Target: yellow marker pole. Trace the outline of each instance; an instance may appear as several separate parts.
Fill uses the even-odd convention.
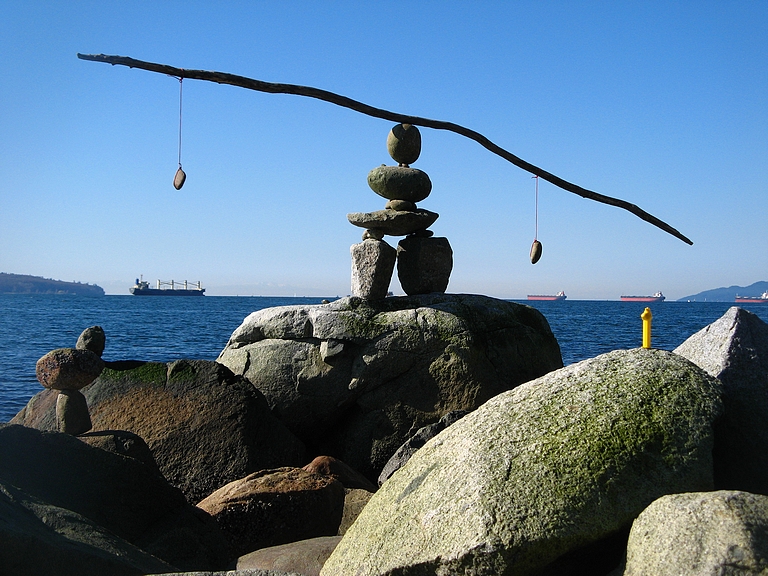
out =
[[[642,347],[647,349],[651,349],[651,326],[652,314],[650,308],[646,307],[644,311],[641,315],[641,319],[643,320],[643,342]]]

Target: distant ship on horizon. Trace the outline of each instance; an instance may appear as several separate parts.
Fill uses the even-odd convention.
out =
[[[647,303],[662,302],[665,300],[665,296],[660,291],[655,293],[651,296],[634,296],[624,295],[620,296],[620,301],[631,302],[642,302]]]
[[[750,297],[737,295],[735,298],[735,303],[744,303],[763,304],[768,303],[768,290],[759,296]]]
[[[564,301],[567,297],[563,290],[554,295],[528,295],[526,299],[533,301]]]
[[[188,283],[188,281],[178,282],[172,281],[164,282],[158,279],[156,288],[150,288],[149,283],[143,280],[143,275],[140,279],[136,279],[135,285],[129,289],[131,295],[148,296],[204,296],[205,290],[202,286],[200,280],[196,283]]]

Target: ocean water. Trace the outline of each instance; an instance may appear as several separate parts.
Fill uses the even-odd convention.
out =
[[[119,296],[85,297],[50,295],[0,295],[0,422],[7,422],[42,388],[35,378],[35,362],[54,348],[74,347],[79,334],[88,326],[99,325],[105,330],[107,340],[103,358],[108,361],[132,359],[165,362],[183,358],[215,360],[232,333],[250,312],[273,306],[320,303],[323,298],[279,297],[223,297],[176,298]],[[642,323],[640,316],[647,304],[610,301],[566,301],[560,302],[522,302],[538,308],[547,319],[560,345],[563,361],[566,365],[613,350],[639,347],[642,343]],[[722,316],[733,304],[709,302],[665,302],[649,305],[652,315],[653,348],[672,350],[694,333]],[[742,305],[763,319],[768,323],[768,305]]]

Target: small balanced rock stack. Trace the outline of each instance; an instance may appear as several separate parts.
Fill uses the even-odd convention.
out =
[[[91,429],[92,425],[86,399],[80,390],[95,380],[101,373],[105,365],[101,358],[105,345],[105,333],[99,325],[85,329],[79,337],[75,348],[64,348],[53,350],[39,359],[36,364],[36,377],[43,387],[59,391],[56,404],[56,413],[58,428],[60,432],[76,435],[84,433]]]
[[[416,203],[426,199],[431,192],[432,184],[427,173],[409,166],[419,158],[421,147],[421,136],[416,125],[398,124],[392,128],[387,139],[387,150],[398,166],[383,165],[372,170],[368,176],[368,184],[373,191],[388,200],[383,210],[365,213],[352,213],[347,215],[349,222],[365,229],[362,242],[351,247],[352,265],[352,295],[369,300],[378,300],[386,297],[396,262],[399,282],[407,295],[446,292],[453,263],[453,252],[446,237],[433,237],[433,232],[427,229],[440,217],[437,213],[418,208]],[[404,236],[396,250],[383,240],[385,235]]]

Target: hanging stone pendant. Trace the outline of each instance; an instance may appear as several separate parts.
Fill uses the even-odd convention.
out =
[[[178,190],[180,190],[184,184],[186,179],[186,174],[182,169],[180,165],[174,177],[173,186]]]
[[[530,259],[532,264],[536,264],[541,257],[542,253],[542,244],[538,240],[534,240],[531,248],[530,255]]]

